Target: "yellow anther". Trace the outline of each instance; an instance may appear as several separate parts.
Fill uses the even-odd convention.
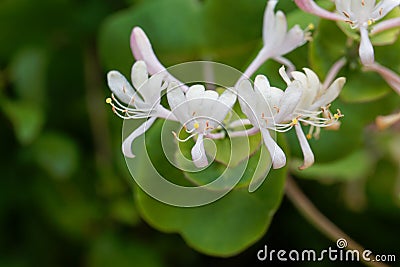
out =
[[[298,123],[298,119],[296,118],[294,119],[293,119],[291,124],[293,125],[297,125]]]
[[[194,126],[195,129],[198,129],[200,126],[198,122],[195,122],[193,126]]]
[[[312,137],[312,135],[311,134],[307,134],[306,137],[309,141]]]
[[[107,98],[106,101],[107,104],[111,104],[112,103],[112,99],[111,98]]]
[[[307,28],[310,30],[314,30],[315,28],[314,24],[310,23]]]
[[[368,22],[369,27],[371,25],[372,25],[374,21],[371,19],[369,19]]]
[[[336,113],[335,115],[334,113],[334,118],[338,120],[340,117],[340,115]]]

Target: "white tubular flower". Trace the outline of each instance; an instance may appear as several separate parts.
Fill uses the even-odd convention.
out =
[[[295,0],[297,6],[305,11],[327,19],[343,21],[348,22],[353,29],[358,28],[360,32],[361,40],[359,49],[359,53],[361,61],[364,65],[368,65],[374,63],[374,52],[373,47],[369,38],[368,27],[388,14],[389,12],[400,4],[400,0],[382,0],[376,3],[376,0],[335,0],[336,8],[339,14],[331,13],[321,8],[312,0]],[[382,27],[378,27],[378,32],[386,28],[398,25],[398,20],[391,22],[391,25],[383,25]]]
[[[137,119],[150,118],[129,135],[124,141],[122,145],[122,149],[125,156],[130,157],[135,157],[131,150],[131,144],[135,139],[146,131],[154,122],[157,117],[164,118],[175,119],[172,113],[160,104],[160,93],[165,87],[163,84],[163,77],[160,73],[149,78],[146,65],[143,61],[137,61],[133,66],[131,72],[131,80],[134,87],[131,86],[131,85],[123,75],[117,71],[110,71],[107,76],[108,81],[108,85],[112,92],[111,98],[107,98],[106,102],[112,106],[113,112],[123,119]]]
[[[240,82],[238,90],[239,94],[239,102],[242,110],[255,128],[260,130],[263,138],[264,143],[270,154],[272,159],[273,168],[276,169],[283,167],[286,163],[286,157],[282,149],[277,144],[270,135],[269,130],[276,130],[277,125],[280,125],[285,122],[290,121],[292,123],[294,111],[301,97],[300,83],[294,82],[284,91],[275,87],[271,87],[267,78],[262,75],[258,75],[255,80],[254,90],[249,80],[243,80]]]
[[[287,28],[287,21],[284,13],[281,11],[273,12],[278,1],[276,0],[269,0],[264,14],[263,29],[263,47],[250,65],[244,73],[244,78],[248,78],[267,60],[271,58],[293,69],[293,64],[282,56],[301,46],[309,39],[308,31],[304,31],[297,25],[296,25],[288,31]]]
[[[174,83],[171,83],[168,88],[167,98],[172,112],[188,133],[192,134],[184,140],[179,139],[176,133],[174,133],[177,140],[183,142],[188,140],[193,137],[197,136],[196,144],[193,147],[191,151],[193,163],[199,168],[207,166],[208,162],[204,148],[203,141],[204,137],[209,138],[223,138],[225,133],[216,134],[210,133],[214,130],[221,124],[236,101],[236,94],[227,89],[219,96],[217,92],[210,90],[205,90],[204,85],[194,85],[190,87],[186,93],[184,93],[181,87]]]
[[[133,55],[137,61],[143,61],[146,63],[149,74],[153,75],[157,73],[161,72],[166,74],[166,79],[169,81],[173,81],[182,84],[182,83],[169,73],[166,69],[160,62],[154,52],[150,41],[144,31],[139,27],[134,27],[131,34],[130,40],[130,44]],[[186,92],[187,87],[183,85],[183,88]]]
[[[288,77],[283,66],[280,70],[280,74],[289,86],[294,82],[300,83],[302,92],[301,98],[295,110],[296,120],[290,125],[286,125],[286,128],[290,128],[294,125],[298,139],[300,143],[304,158],[304,163],[299,169],[306,169],[314,163],[314,155],[306,139],[311,139],[314,129],[317,128],[317,132],[313,135],[317,137],[321,127],[333,127],[338,126],[338,120],[343,116],[339,110],[333,115],[329,109],[330,103],[337,98],[345,83],[346,79],[342,77],[336,79],[331,85],[323,86],[318,77],[311,69],[304,68],[304,73],[296,71],[292,72],[293,81]],[[301,128],[300,122],[310,126],[310,130],[306,137]]]

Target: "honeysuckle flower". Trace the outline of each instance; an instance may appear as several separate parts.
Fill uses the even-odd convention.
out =
[[[164,78],[162,73],[154,75],[149,78],[145,62],[141,61],[137,61],[132,67],[131,72],[131,79],[133,87],[120,72],[113,70],[108,73],[107,77],[108,81],[108,85],[112,92],[111,98],[107,98],[106,102],[112,106],[113,112],[123,119],[149,119],[131,133],[124,141],[122,145],[122,150],[125,156],[130,157],[135,157],[131,150],[131,145],[134,140],[148,130],[154,122],[156,118],[168,118],[172,120],[175,119],[174,115],[160,104],[160,92],[167,87],[163,83]]]
[[[134,27],[131,34],[130,40],[130,44],[133,55],[136,60],[145,62],[147,66],[147,69],[150,75],[153,75],[159,73],[165,73],[167,81],[173,81],[181,84],[181,82],[171,75],[161,63],[155,54],[152,47],[151,43],[149,39],[143,30],[139,27]],[[187,90],[186,86],[182,85],[183,90]]]
[[[321,8],[312,0],[295,0],[297,6],[305,11],[327,19],[342,21],[349,23],[353,29],[359,29],[361,38],[359,50],[359,54],[361,61],[364,65],[372,64],[374,61],[374,50],[371,42],[369,38],[369,34],[368,29],[370,25],[384,17],[394,8],[400,4],[400,0],[382,0],[377,3],[376,0],[335,0],[337,14],[328,11]],[[396,19],[391,25],[377,26],[378,28],[383,28],[394,27],[398,23]]]
[[[297,25],[296,25],[288,31],[287,26],[287,21],[284,13],[281,11],[273,12],[278,1],[279,0],[269,0],[264,15],[262,37],[263,35],[263,46],[256,57],[246,70],[242,78],[246,79],[250,77],[266,60],[273,59],[293,69],[293,64],[287,59],[282,56],[301,46],[310,38],[307,30],[303,30]]]
[[[293,123],[293,114],[301,96],[300,84],[298,82],[294,82],[284,91],[278,88],[271,87],[267,78],[262,75],[258,75],[255,80],[255,86],[253,88],[249,80],[242,80],[239,84],[238,88],[239,102],[242,110],[249,120],[255,129],[261,131],[264,143],[270,154],[272,159],[273,168],[276,169],[283,167],[286,163],[286,157],[283,151],[274,140],[271,136],[269,130],[276,130],[277,125],[287,122]]]
[[[192,159],[195,165],[199,168],[207,166],[208,162],[203,144],[204,138],[223,138],[225,133],[213,134],[212,131],[218,128],[236,101],[236,94],[228,89],[226,90],[220,95],[215,91],[211,90],[205,90],[204,85],[192,85],[185,94],[178,84],[171,82],[168,88],[167,98],[172,112],[190,136],[184,140],[180,140],[175,132],[174,135],[178,141],[186,141],[193,137],[197,137],[196,142],[191,151]]]
[[[346,79],[342,77],[338,78],[331,84],[322,85],[316,74],[311,70],[307,68],[304,68],[304,73],[297,71],[292,72],[293,82],[288,76],[283,66],[280,70],[280,74],[289,87],[294,82],[299,82],[302,93],[301,98],[294,112],[296,116],[295,121],[290,124],[283,125],[282,130],[290,129],[294,125],[295,129],[304,157],[304,162],[300,169],[306,169],[314,163],[314,156],[307,139],[310,139],[315,128],[317,129],[315,135],[318,135],[321,127],[328,127],[337,126],[339,119],[343,116],[339,110],[333,115],[329,109],[331,102],[337,98],[345,83]],[[301,126],[300,122],[310,126],[309,133],[305,136]],[[341,66],[333,66],[337,68]]]

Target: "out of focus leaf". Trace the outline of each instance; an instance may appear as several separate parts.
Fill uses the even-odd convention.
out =
[[[49,173],[52,177],[57,178],[68,178],[74,173],[78,166],[79,154],[79,150],[76,143],[68,137],[61,134],[55,133],[46,133],[41,135],[34,145],[33,150],[35,159],[40,166]]]
[[[134,240],[128,240],[122,236],[117,235],[117,233],[106,233],[100,236],[93,244],[87,260],[89,267],[107,267],[112,266],[125,267],[140,266],[159,267],[163,266],[160,256],[152,245],[148,244],[140,243]]]
[[[135,225],[140,221],[139,219],[139,215],[132,199],[128,198],[130,199],[120,199],[113,202],[111,206],[111,213],[113,218],[121,222],[131,225]]]
[[[327,179],[336,180],[350,180],[365,177],[370,172],[372,167],[373,167],[372,163],[371,158],[366,151],[359,150],[353,153],[342,159],[328,163],[323,163],[319,164],[317,163],[305,170],[298,170],[297,167],[301,165],[301,160],[293,160],[291,163],[292,171],[299,177],[306,179],[318,179],[322,181]]]
[[[48,61],[46,52],[40,48],[28,47],[19,51],[14,58],[11,64],[10,71],[11,79],[15,87],[14,87],[18,97],[23,100],[43,104],[46,82],[47,61]]]
[[[34,103],[21,101],[12,101],[5,99],[1,99],[1,109],[11,122],[14,128],[15,134],[17,138],[20,143],[25,145],[33,142],[36,137],[40,134],[43,124],[45,115],[44,114],[42,107]]]

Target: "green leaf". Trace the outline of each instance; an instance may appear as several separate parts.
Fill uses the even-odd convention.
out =
[[[10,67],[10,77],[15,86],[15,90],[19,98],[28,101],[34,102],[39,104],[43,104],[45,94],[47,66],[48,59],[47,56],[47,52],[40,48],[32,47],[27,47],[27,48],[20,50],[14,57]]]
[[[14,128],[15,134],[19,142],[24,145],[32,143],[38,136],[40,134],[44,121],[45,116],[42,107],[38,105],[29,102],[21,101],[11,101],[4,98],[1,102],[1,108],[5,114],[11,122]]]
[[[154,227],[162,231],[180,233],[190,246],[203,253],[218,256],[232,256],[242,251],[262,237],[265,233],[281,201],[286,173],[286,169],[269,172],[267,178],[258,190],[253,193],[249,193],[247,188],[237,187],[219,200],[203,206],[191,208],[183,208],[168,205],[158,201],[148,195],[138,187],[135,188],[135,198],[139,211],[144,219]],[[157,174],[151,171],[154,167],[161,166],[168,172],[170,178],[172,172],[175,176],[170,180],[177,181],[186,180],[183,173],[177,169],[172,167],[166,158],[157,157],[157,161],[152,160],[150,165],[146,161],[147,153],[163,154],[152,145],[157,145],[155,140],[160,139],[160,123],[156,123],[144,136],[139,138],[134,142],[134,148],[137,153],[136,158],[128,160],[128,164],[134,166],[133,175],[142,176],[141,179],[151,182]],[[146,138],[147,149],[143,148],[143,138]],[[167,195],[171,192],[164,188],[163,194]],[[249,169],[249,174],[255,171]]]
[[[79,155],[78,152],[78,148],[76,144],[73,140],[68,137],[58,133],[46,133],[41,135],[33,147],[34,156],[37,163],[45,170],[54,178],[61,179],[65,179],[70,177],[76,170],[78,166]]]
[[[350,180],[364,177],[370,172],[372,167],[373,167],[371,158],[366,151],[360,150],[353,153],[342,159],[337,160],[329,163],[317,163],[305,170],[299,170],[297,167],[301,165],[301,160],[293,160],[291,163],[291,169],[297,177],[308,179],[333,180],[341,181],[344,180]]]
[[[146,221],[154,227],[162,231],[180,233],[187,243],[196,250],[209,255],[220,256],[231,256],[239,253],[258,240],[264,235],[267,230],[272,218],[280,203],[283,193],[285,170],[271,172],[262,186],[255,193],[250,193],[245,189],[235,189],[221,199],[205,206],[193,208],[180,208],[167,205],[157,201],[152,198],[138,188],[136,188],[136,199],[139,210]]]

